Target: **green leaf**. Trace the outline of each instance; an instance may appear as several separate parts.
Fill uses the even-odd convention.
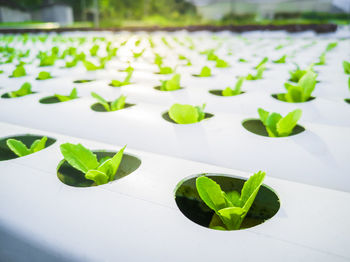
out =
[[[126,85],[130,83],[130,80],[132,76],[134,69],[131,67],[129,67],[126,69],[127,75],[123,82],[125,86]]]
[[[269,115],[269,112],[264,110],[265,109],[259,108],[258,107],[258,112],[260,119],[263,123],[265,125],[268,123],[266,122]]]
[[[77,91],[77,89],[75,88],[73,88],[69,96],[70,99],[72,100],[78,98]]]
[[[228,230],[237,230],[239,229],[244,218],[247,212],[245,209],[238,207],[229,207],[221,209],[217,212],[220,218],[223,222]]]
[[[326,53],[322,53],[320,57],[319,56],[319,61],[315,64],[318,65],[325,65],[326,63]]]
[[[45,136],[40,139],[36,140],[32,143],[32,144],[30,148],[31,153],[34,153],[39,151],[45,148],[46,143],[47,141],[47,137]]]
[[[40,80],[44,80],[52,78],[51,74],[50,73],[45,71],[40,71],[42,72],[39,72],[37,79]]]
[[[71,92],[68,96],[58,94],[54,94],[54,95],[60,102],[64,102],[72,100],[78,98],[77,93],[77,92],[76,88],[73,88]]]
[[[115,100],[111,103],[111,110],[114,111],[122,109],[125,107],[126,96],[122,95],[120,97]]]
[[[177,90],[181,88],[180,85],[180,81],[181,77],[180,74],[176,74],[169,80],[165,81],[165,85],[164,87],[166,91],[172,91]]]
[[[205,66],[201,69],[200,75],[198,76],[203,77],[210,77],[211,75],[211,69],[209,67]]]
[[[256,79],[254,80],[262,79],[263,72],[264,72],[266,68],[264,64],[262,65],[257,68],[257,72],[254,78]]]
[[[203,104],[201,107],[199,106],[194,107],[196,108],[198,113],[198,117],[197,121],[199,122],[203,120],[205,118],[205,114],[204,110],[206,106],[206,104]]]
[[[91,92],[91,96],[95,98],[98,102],[99,103],[104,107],[106,111],[111,111],[110,105],[109,104],[106,100],[96,93],[95,92]]]
[[[10,150],[16,154],[16,155],[20,157],[25,156],[31,154],[31,152],[26,146],[23,142],[20,141],[15,139],[7,139],[6,143]]]
[[[201,176],[196,179],[196,187],[199,195],[208,207],[217,212],[221,209],[227,207],[227,202],[225,197],[225,193],[222,191],[220,186],[216,182],[209,178],[204,176]]]
[[[264,57],[256,67],[255,65],[255,69],[257,69],[263,65],[268,62],[268,57]]]
[[[302,102],[307,101],[310,97],[315,87],[316,83],[317,74],[310,70],[299,80],[298,85],[299,86],[303,89],[303,93]]]
[[[92,46],[92,48],[88,51],[90,51],[90,55],[93,56],[97,56],[97,53],[99,49],[99,45],[96,45]]]
[[[302,110],[298,109],[295,110],[289,113],[284,117],[277,123],[277,128],[278,136],[281,137],[287,136],[291,134],[298,121],[301,117],[302,113]]]
[[[119,87],[123,85],[123,82],[118,80],[111,80],[110,85],[114,87]]]
[[[326,52],[330,51],[335,48],[338,44],[337,42],[331,42],[333,43],[329,43],[326,48]]]
[[[117,172],[123,157],[124,151],[126,147],[126,145],[120,150],[111,158],[102,163],[98,168],[99,171],[103,172],[107,175],[109,179],[108,181],[113,181]]]
[[[286,61],[287,55],[283,55],[282,57],[276,60],[273,60],[273,63],[286,63]]]
[[[32,94],[31,88],[31,84],[29,82],[25,82],[17,91],[13,91],[8,93],[11,98],[19,97],[27,95]]]
[[[344,73],[346,74],[350,74],[350,62],[344,61],[343,60],[342,66],[343,64]]]
[[[85,174],[85,178],[90,180],[94,181],[96,185],[100,185],[108,183],[108,176],[104,173],[100,171],[96,170],[90,170]]]
[[[86,70],[90,71],[94,71],[100,69],[101,67],[94,64],[93,63],[86,60],[84,60],[83,63],[86,69]]]
[[[233,91],[230,87],[226,87],[223,91],[222,89],[222,96],[234,96],[235,94],[234,93],[234,89]]]
[[[70,143],[65,143],[60,146],[61,152],[64,157],[64,158],[71,166],[84,173],[86,173],[90,170],[96,169],[99,165],[99,163],[95,154],[91,151],[80,144],[75,145]]]
[[[260,118],[260,119],[264,125],[270,137],[278,137],[277,126],[278,121],[283,117],[280,114],[276,113],[270,113],[266,111],[261,108],[259,108],[258,111]]]
[[[226,193],[226,198],[227,198],[229,202],[231,202],[232,205],[237,207],[241,207],[242,204],[241,201],[239,192],[235,191],[231,191],[231,192]]]
[[[266,174],[265,172],[259,171],[252,176],[245,182],[243,187],[241,191],[241,200],[243,205],[243,209],[248,213],[249,210],[254,201],[257,194],[261,186]]]
[[[174,72],[172,68],[170,67],[159,67],[159,74],[172,74]]]
[[[17,66],[12,73],[11,77],[21,77],[26,75],[26,73],[25,68],[21,65],[19,66]]]
[[[289,83],[285,83],[285,87],[286,87],[288,91],[287,92],[285,95],[285,98],[286,102],[293,102],[291,103],[298,102],[303,102],[303,91],[302,87],[298,86],[290,85]]]
[[[222,59],[217,59],[216,62],[216,67],[219,68],[226,68],[230,66],[229,63]]]
[[[169,117],[174,121],[179,124],[189,124],[198,122],[199,115],[198,110],[197,108],[191,105],[189,105],[173,104],[169,110]]]

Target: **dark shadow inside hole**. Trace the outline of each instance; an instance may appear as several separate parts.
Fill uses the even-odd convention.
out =
[[[310,98],[306,100],[308,101],[302,102],[290,102],[286,101],[286,99],[284,97],[285,93],[280,93],[276,94],[272,94],[271,96],[277,100],[284,102],[291,103],[305,103],[313,100],[317,98],[312,96],[310,97],[308,97]]]
[[[209,90],[209,94],[210,93],[217,96],[223,96],[222,93],[223,90],[221,89],[216,89],[214,90]],[[240,95],[246,93],[242,91],[240,94],[237,94]],[[233,97],[231,96],[224,96],[227,97]],[[237,96],[237,95],[233,95],[236,96]]]
[[[154,89],[159,91],[166,92],[170,92],[182,90],[185,88],[183,87],[178,88],[180,89],[172,90],[161,90],[161,86],[158,86],[154,87]]]
[[[104,107],[103,105],[99,103],[96,103],[91,106],[91,108],[92,110],[98,112],[108,112]],[[125,107],[123,109],[119,109],[121,110],[134,106],[135,106],[135,104],[125,103]],[[108,102],[110,106],[111,103],[112,102]],[[114,112],[116,111],[112,111],[110,112]],[[115,110],[118,111],[120,110]]]
[[[3,98],[10,99],[14,97],[11,97],[10,97],[9,93],[5,93],[0,97]],[[29,94],[28,95],[31,95],[36,93],[38,92],[33,92]],[[18,98],[26,96],[28,96],[26,95],[17,97],[14,98]]]
[[[176,124],[179,124],[177,123],[173,120],[170,117],[168,111],[167,111],[162,114],[162,118],[169,122]],[[205,116],[203,120],[202,121],[206,119],[208,119],[214,116],[214,114],[209,113],[205,113]]]
[[[83,83],[88,83],[96,80],[94,79],[82,79],[78,80],[74,80],[73,83],[78,83],[76,84]]]

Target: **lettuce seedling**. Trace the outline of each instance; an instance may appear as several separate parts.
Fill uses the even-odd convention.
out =
[[[31,145],[30,148],[26,148],[28,147],[22,142],[18,140],[14,139],[7,139],[6,143],[10,150],[18,156],[20,157],[28,155],[39,151],[45,148],[46,143],[47,141],[47,137],[45,136],[40,139],[35,140]]]
[[[232,89],[229,87],[225,88],[227,89],[222,90],[222,96],[233,96],[238,95],[242,93],[241,88],[242,85],[245,79],[245,77],[240,77],[236,83],[235,87],[236,88]]]
[[[127,75],[123,81],[115,80],[111,80],[110,84],[108,85],[115,87],[119,87],[131,84],[130,80],[132,76],[134,69],[132,67],[128,67],[125,71],[127,72]]]
[[[26,73],[25,69],[23,65],[21,65],[17,66],[13,71],[11,76],[10,74],[10,77],[21,77],[26,75]]]
[[[325,65],[326,63],[326,54],[324,51],[319,57],[319,61],[316,63],[314,64],[317,65]]]
[[[289,81],[293,82],[298,83],[301,78],[309,71],[313,71],[313,64],[304,70],[300,69],[301,68],[297,65],[296,64],[297,68],[295,70],[289,71],[290,77]]]
[[[76,99],[78,98],[77,89],[75,88],[73,88],[71,92],[68,96],[58,94],[54,94],[55,97],[61,102],[63,102],[71,100]]]
[[[214,54],[215,50],[209,50],[209,52],[207,54],[207,60],[210,61],[215,61],[219,59],[217,55],[215,53]]]
[[[93,63],[86,60],[84,60],[83,63],[85,67],[88,71],[94,71],[99,69],[103,69],[105,65],[106,64],[101,63],[100,66],[98,66],[94,64]]]
[[[257,68],[257,71],[255,75],[249,74],[246,76],[246,80],[257,80],[262,79],[263,74],[266,68],[264,64],[261,65],[261,66]]]
[[[159,54],[155,53],[154,64],[158,66],[158,67],[162,67],[161,66],[163,63],[163,56],[162,58]]]
[[[39,71],[38,77],[35,79],[40,80],[44,80],[52,78],[51,74],[50,73],[45,71],[41,71],[40,73]]]
[[[163,67],[164,66],[159,66],[159,72],[157,73],[162,74],[172,74],[174,71],[172,68],[167,66]]]
[[[265,172],[259,171],[250,177],[244,184],[240,194],[238,191],[224,192],[218,184],[213,180],[205,176],[201,176],[196,179],[196,187],[199,195],[206,205],[215,212],[210,223],[209,227],[213,229],[224,230],[236,230],[240,229],[242,223],[250,209],[256,197],[265,177]]]
[[[303,102],[308,101],[316,85],[316,82],[317,74],[310,70],[302,76],[297,85],[293,85],[289,83],[285,83],[285,87],[287,91],[287,93],[283,94],[278,94],[278,99],[282,101],[289,102]]]
[[[277,113],[270,113],[266,111],[259,107],[258,111],[260,118],[260,119],[264,125],[270,137],[285,137],[290,135],[296,125],[302,114],[302,110],[298,109],[295,110],[289,113],[284,117]]]
[[[160,90],[163,91],[172,91],[176,90],[181,89],[180,85],[180,81],[181,77],[180,74],[176,74],[169,80],[160,80],[161,82]]]
[[[260,67],[268,62],[268,57],[264,57],[257,66],[254,67],[254,69],[256,69],[260,68]]]
[[[187,62],[186,65],[187,66],[191,66],[192,64],[191,60],[188,58],[180,54],[179,57],[178,55],[179,60],[185,60]]]
[[[25,82],[18,90],[14,91],[8,93],[9,97],[13,98],[25,96],[33,93],[31,89],[31,84],[29,82]]]
[[[77,64],[78,60],[76,59],[71,60],[73,61],[66,61],[65,66],[67,68],[75,67]]]
[[[338,44],[337,42],[331,42],[333,43],[329,43],[326,48],[325,51],[328,52],[334,49]]]
[[[75,145],[70,143],[65,143],[60,146],[61,152],[67,162],[74,168],[84,173],[85,178],[94,181],[94,185],[102,185],[114,180],[118,169],[122,160],[124,149],[125,151],[126,145],[119,151],[113,157],[108,159],[104,158],[99,162],[96,155],[91,151],[80,144]]]
[[[104,107],[106,111],[110,112],[112,111],[116,111],[125,108],[125,104],[126,96],[122,95],[113,101],[111,102],[109,102],[96,93],[95,92],[91,92],[92,97],[94,97],[98,102],[100,104]]]
[[[287,55],[283,55],[282,57],[276,60],[271,61],[274,63],[286,63],[286,61]]]
[[[200,108],[200,106],[185,105],[177,104],[173,104],[169,110],[169,117],[175,122],[179,124],[189,124],[198,122],[202,121],[205,117],[205,114],[204,109],[206,105],[207,104],[203,104]]]
[[[40,62],[39,66],[42,67],[48,66],[52,66],[54,65],[57,58],[58,57],[54,54],[50,55],[45,54],[47,53],[41,53],[43,54],[39,55]]]
[[[204,66],[201,70],[200,75],[199,73],[199,77],[210,77],[211,75],[211,70],[208,66]]]
[[[97,53],[99,49],[99,45],[93,45],[89,51],[91,56],[97,56]]]
[[[350,75],[350,62],[344,61],[343,60],[342,66],[343,64],[344,73]]]
[[[138,52],[133,52],[133,57],[136,59],[140,58],[144,53],[146,49],[141,50],[143,51],[136,53]]]
[[[219,68],[225,68],[230,67],[229,63],[222,59],[217,59],[216,62],[216,67]]]
[[[247,60],[243,58],[239,58],[238,61],[241,62],[245,63],[248,62]]]

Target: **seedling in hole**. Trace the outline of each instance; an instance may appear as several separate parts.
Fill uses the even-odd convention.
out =
[[[99,49],[99,45],[93,45],[89,51],[90,51],[90,55],[93,56],[97,56],[97,53]]]
[[[26,75],[26,73],[25,69],[23,65],[21,65],[17,66],[13,71],[11,76],[10,74],[10,77],[21,77]]]
[[[211,70],[208,66],[204,66],[201,70],[200,74],[196,76],[201,77],[210,77],[211,75]]]
[[[125,108],[125,104],[126,96],[122,95],[113,101],[111,102],[106,101],[106,100],[96,93],[95,92],[91,92],[92,97],[94,97],[98,102],[100,104],[104,107],[106,111],[110,112],[112,111],[116,111]]]
[[[300,69],[301,68],[297,65],[296,64],[297,68],[295,70],[289,71],[290,77],[289,81],[293,82],[298,83],[301,78],[309,71],[313,71],[313,64],[304,70]]]
[[[282,57],[276,60],[271,61],[274,63],[286,63],[286,61],[287,55],[283,55]]]
[[[54,94],[55,97],[61,102],[69,101],[70,100],[77,99],[78,97],[77,93],[77,89],[75,88],[73,88],[70,94],[67,96],[62,95],[58,94]]]
[[[138,52],[133,52],[133,57],[136,59],[140,58],[142,56],[146,49],[141,50],[143,51],[136,53]]]
[[[243,58],[239,58],[238,61],[241,62],[245,63],[248,62],[247,60]]]
[[[295,110],[289,113],[284,117],[277,113],[270,113],[266,111],[259,107],[258,111],[260,119],[264,125],[270,137],[285,137],[290,135],[296,125],[302,114],[302,110],[298,109]]]
[[[163,66],[159,66],[159,72],[157,73],[162,74],[172,74],[175,70],[168,66],[164,66],[163,68]]]
[[[57,56],[55,54],[49,55],[46,53],[42,53],[40,54],[39,55],[40,62],[39,66],[42,67],[48,66],[52,66],[54,65],[57,58]]]
[[[219,68],[225,68],[230,67],[229,63],[222,59],[217,59],[216,62],[216,67]]]
[[[18,156],[20,157],[28,155],[39,151],[45,148],[46,143],[47,141],[47,137],[45,136],[40,139],[35,140],[29,148],[22,142],[18,140],[14,139],[7,139],[6,143],[10,150]]]
[[[326,54],[324,51],[319,57],[319,61],[316,63],[314,64],[317,65],[325,65],[326,63]]]
[[[31,89],[31,84],[29,82],[25,82],[18,90],[14,91],[8,93],[9,97],[11,97],[12,98],[25,96],[33,93]]]
[[[342,66],[343,64],[344,73],[350,75],[350,62],[344,61],[343,60]]]
[[[253,68],[257,69],[261,67],[261,66],[266,64],[268,61],[268,57],[264,57],[258,65]]]
[[[199,195],[206,205],[215,212],[210,223],[209,227],[213,229],[222,230],[236,230],[240,229],[242,223],[250,209],[256,197],[265,177],[265,172],[259,171],[250,177],[244,184],[240,194],[238,191],[224,192],[218,184],[213,180],[205,176],[201,176],[196,179],[196,187]]]
[[[159,54],[155,53],[154,64],[158,66],[158,67],[162,67],[161,66],[163,63],[163,59]]]
[[[338,43],[336,42],[332,42],[328,44],[325,50],[327,52],[331,51],[332,50],[336,47],[337,47]]]
[[[171,79],[167,80],[160,80],[161,82],[160,90],[163,91],[172,91],[176,90],[181,89],[180,85],[180,81],[181,77],[180,74],[175,74]]]
[[[179,104],[173,104],[169,110],[169,117],[175,122],[179,124],[189,124],[199,122],[201,121],[205,118],[205,114],[204,109],[206,105],[206,104],[201,105],[203,106],[195,106],[184,104],[185,105]]]
[[[238,95],[242,93],[241,88],[242,85],[245,79],[245,77],[240,77],[236,83],[235,87],[236,88],[232,89],[229,87],[225,88],[227,89],[222,90],[222,96],[233,96]]]
[[[115,87],[119,87],[131,84],[130,80],[132,76],[134,69],[131,67],[130,67],[125,70],[127,73],[127,75],[123,81],[115,80],[111,80],[110,84],[108,85]]]
[[[85,178],[94,181],[94,185],[102,185],[114,180],[118,169],[123,157],[123,153],[126,147],[126,145],[111,158],[104,158],[99,161],[97,160],[97,156],[91,151],[80,144],[75,145],[70,143],[65,143],[60,146],[61,152],[67,162],[74,168],[84,173]]]
[[[192,64],[190,59],[180,54],[179,57],[178,55],[179,60],[183,60],[187,61],[186,67],[187,66],[191,66]]]
[[[257,68],[257,71],[255,75],[249,74],[246,76],[246,80],[257,80],[262,79],[263,74],[266,68],[264,64],[261,65],[261,66]]]
[[[287,91],[287,93],[283,94],[278,94],[278,99],[282,101],[289,102],[303,102],[308,101],[315,87],[316,83],[317,74],[310,70],[305,74],[303,76],[299,81],[297,85],[293,85],[289,83],[285,83],[285,87]]]
[[[100,63],[100,66],[98,66],[94,64],[93,63],[86,60],[84,60],[83,63],[85,67],[88,71],[94,71],[99,69],[103,69],[105,66],[105,64],[104,63]]]
[[[40,80],[44,80],[52,78],[51,74],[50,73],[45,71],[41,71],[40,73],[39,71],[38,77],[35,79]]]

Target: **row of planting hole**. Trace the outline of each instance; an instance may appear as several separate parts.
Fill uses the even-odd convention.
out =
[[[176,185],[174,193],[175,195],[175,201],[180,211],[190,220],[197,224],[208,228],[214,213],[203,201],[200,197],[196,188],[195,181],[198,176],[205,175],[213,180],[220,185],[223,191],[229,192],[234,190],[240,192],[246,179],[229,175],[221,174],[200,174],[185,178]],[[280,207],[280,201],[274,190],[264,184],[260,190],[240,229],[250,228],[260,224],[273,217],[278,211]],[[67,185],[77,187],[92,187],[93,181],[86,179],[84,174],[71,166],[64,159],[59,162],[57,169],[57,176],[60,181]],[[0,161],[12,159],[18,157],[6,146],[6,139],[13,138],[21,141],[28,147],[37,139],[43,138],[42,136],[26,134],[28,135],[15,136],[4,138],[0,140]],[[140,167],[141,161],[138,157],[124,153],[122,160],[115,177],[116,181],[132,173]],[[118,152],[102,151],[93,151],[97,156],[98,160],[107,156],[111,157]],[[48,138],[46,146],[47,147],[55,143],[56,139]]]

